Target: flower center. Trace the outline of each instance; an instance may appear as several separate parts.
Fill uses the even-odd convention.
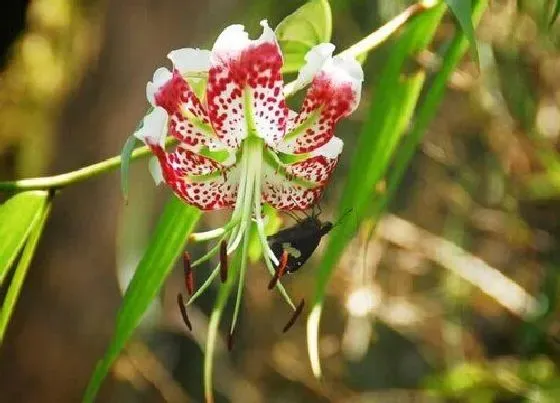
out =
[[[199,239],[221,238],[218,244],[205,255],[193,263],[192,267],[197,266],[217,254],[218,250],[225,250],[224,256],[220,256],[221,263],[212,273],[201,287],[192,295],[187,304],[189,305],[208,288],[213,280],[220,272],[220,268],[231,267],[227,263],[227,255],[233,255],[234,259],[230,272],[222,277],[225,281],[226,296],[230,294],[231,288],[236,280],[238,284],[233,317],[231,322],[230,335],[232,335],[235,328],[240,308],[246,271],[248,262],[248,250],[252,225],[254,224],[257,230],[258,237],[266,267],[275,280],[271,288],[276,287],[295,313],[299,312],[282,285],[278,280],[279,275],[276,271],[280,264],[279,260],[269,246],[265,232],[261,204],[261,182],[264,159],[265,143],[262,138],[250,134],[243,142],[241,146],[240,175],[236,204],[229,223],[220,230],[213,230],[201,235]]]

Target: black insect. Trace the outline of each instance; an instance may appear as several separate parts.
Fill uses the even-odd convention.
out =
[[[323,222],[313,215],[300,221],[294,226],[284,229],[268,237],[267,239],[269,246],[280,262],[285,251],[287,255],[287,261],[285,267],[285,271],[289,273],[294,272],[303,266],[305,262],[309,259],[318,246],[321,240],[333,227],[333,223],[327,221]]]

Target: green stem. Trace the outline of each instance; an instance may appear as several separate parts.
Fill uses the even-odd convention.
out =
[[[121,163],[121,156],[116,156],[94,164],[84,167],[72,172],[46,177],[32,178],[13,181],[4,181],[0,182],[0,191],[14,191],[37,190],[54,190],[62,188],[71,184],[77,183],[103,173],[117,169]],[[151,155],[151,151],[148,147],[144,146],[135,149],[130,157],[131,161],[140,159]]]

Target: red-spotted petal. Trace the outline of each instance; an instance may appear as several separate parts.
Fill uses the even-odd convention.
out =
[[[359,104],[363,74],[361,67],[355,60],[335,57],[325,61],[323,67],[315,76],[304,100],[301,112],[294,118],[290,120],[287,132],[283,140],[277,147],[279,151],[298,154],[309,152],[329,142],[333,135],[333,131],[336,123],[353,112]]]
[[[168,184],[177,196],[186,202],[203,210],[215,210],[234,206],[236,200],[239,175],[237,167],[225,167],[207,157],[199,155],[183,147],[179,147],[172,153],[167,153],[160,146],[151,146],[153,152],[158,159],[164,181]]]
[[[279,210],[303,210],[309,208],[319,200],[328,181],[337,164],[339,155],[342,151],[343,143],[341,139],[333,137],[329,142],[310,153],[304,159],[291,164],[280,165],[276,167],[266,164],[263,173],[263,201],[271,204]]]
[[[242,25],[233,25],[225,29],[218,38],[212,50],[207,91],[208,113],[217,135],[230,147],[236,148],[252,129],[270,145],[277,143],[285,133],[287,113],[283,92],[283,80],[280,72],[283,62],[281,53],[273,32],[263,20],[263,33],[258,40],[250,40]]]
[[[305,179],[307,181],[316,183],[322,185],[326,184],[332,172],[336,166],[339,158],[330,159],[320,155],[318,156],[311,157],[303,161],[295,163],[286,167],[287,172],[297,178]]]
[[[275,209],[282,210],[304,210],[310,207],[318,201],[322,191],[322,186],[309,187],[307,184],[291,181],[272,167],[265,165],[263,172],[262,195],[262,201],[271,204]]]
[[[183,143],[196,149],[211,142],[218,141],[209,122],[208,116],[205,108],[195,94],[188,83],[178,70],[174,70],[172,74],[166,69],[158,69],[154,75],[153,82],[149,82],[147,86],[147,91],[148,99],[156,106],[164,108],[168,115],[168,132]]]

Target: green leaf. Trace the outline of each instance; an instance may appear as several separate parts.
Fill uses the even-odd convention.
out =
[[[0,344],[1,346],[6,329],[11,317],[22,287],[26,275],[46,221],[50,211],[50,204],[45,204],[48,197],[48,192],[42,192],[43,196],[42,203],[37,214],[35,219],[30,226],[30,231],[28,239],[23,250],[22,255],[14,272],[14,275],[8,289],[0,311]]]
[[[397,186],[428,124],[433,117],[441,100],[449,76],[468,47],[466,36],[463,32],[457,33],[444,57],[442,68],[437,74],[416,113],[416,119],[411,131],[403,140],[403,146],[397,149],[394,166],[388,169],[391,159],[387,157],[386,153],[394,154],[393,141],[386,138],[398,135],[397,129],[391,130],[390,122],[395,120],[394,114],[398,112],[399,105],[398,99],[392,98],[392,91],[403,84],[399,83],[402,72],[406,70],[407,60],[416,53],[427,46],[434,34],[442,14],[443,9],[439,6],[419,16],[409,24],[392,48],[389,58],[380,78],[371,112],[358,141],[357,153],[353,160],[353,166],[349,174],[343,198],[339,207],[339,214],[352,206],[359,220],[365,218],[368,201],[372,199],[373,190],[372,185],[383,178],[385,174],[389,174],[389,189],[386,195],[378,199],[374,205],[374,217],[378,217]],[[318,348],[318,337],[321,311],[327,285],[333,269],[354,232],[346,219],[330,233],[329,244],[319,268],[317,288],[313,307],[307,322],[307,334],[308,350],[315,376],[320,376],[320,366]],[[408,87],[401,88],[399,96],[409,95],[403,98],[403,114],[409,119],[415,100],[413,96],[416,89],[411,81]],[[473,9],[473,17],[477,22],[487,5],[488,0],[478,0]],[[402,123],[400,116],[396,121]]]
[[[456,18],[462,30],[473,48],[475,57],[478,64],[478,52],[477,47],[472,20],[472,4],[473,0],[445,0],[448,6]]]
[[[300,67],[304,64],[304,56],[312,47],[318,44],[330,41],[332,29],[332,18],[330,6],[328,0],[311,0],[286,17],[283,21],[279,23],[276,29],[276,35],[284,56],[284,61],[283,72],[285,73],[298,71]]]
[[[373,217],[378,217],[382,212],[388,202],[392,197],[396,191],[405,172],[428,126],[434,117],[437,111],[442,99],[450,76],[465,53],[469,44],[468,39],[464,33],[460,33],[453,38],[444,56],[442,65],[438,73],[434,78],[428,91],[416,115],[415,123],[410,132],[406,137],[395,158],[395,162],[391,167],[389,176],[387,182],[387,189],[383,197],[378,198],[374,204],[373,213]],[[473,8],[473,19],[477,24],[488,3],[488,0],[478,0]]]
[[[121,190],[126,203],[128,200],[129,186],[128,182],[128,178],[130,162],[131,157],[136,145],[139,140],[134,136],[134,135],[130,135],[127,139],[122,149],[121,154],[121,165],[120,169],[121,181]]]
[[[30,191],[17,194],[0,206],[0,285],[2,285],[5,278],[31,231],[35,222],[40,218],[43,207],[48,197],[48,192],[42,191]]]
[[[375,186],[384,176],[391,158],[412,115],[424,80],[423,72],[406,76],[410,58],[428,46],[445,11],[445,6],[439,5],[421,14],[410,22],[392,45],[387,61],[379,77],[374,91],[375,95],[368,117],[360,134],[343,194],[338,210],[341,217],[350,207],[360,222],[365,217],[367,208],[371,200]],[[355,233],[355,220],[342,220],[338,226],[334,228],[329,236],[329,243],[317,272],[317,282],[314,303],[308,322],[308,350],[314,374],[320,376],[320,368],[318,348],[318,331],[322,302],[333,270],[344,249]]]
[[[555,4],[554,2],[554,7],[552,11],[549,23],[550,28],[554,24],[558,17],[560,13],[560,0],[556,0]]]
[[[171,270],[174,263],[183,250],[189,235],[194,228],[201,214],[199,210],[186,204],[174,196],[166,205],[152,236],[150,242],[126,291],[119,311],[117,315],[115,332],[103,359],[97,365],[88,385],[83,402],[93,402],[100,387],[111,366],[130,337],[154,298],[156,297],[164,281]]]

